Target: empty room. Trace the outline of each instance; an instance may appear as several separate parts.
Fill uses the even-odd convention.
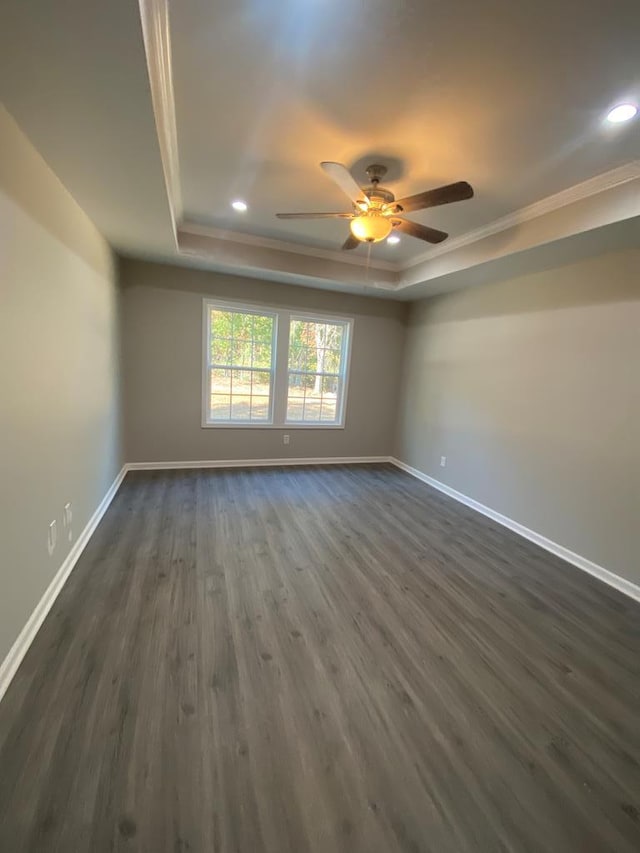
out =
[[[637,0],[487,0],[267,0],[0,0],[0,853],[637,853],[640,848],[640,9]]]

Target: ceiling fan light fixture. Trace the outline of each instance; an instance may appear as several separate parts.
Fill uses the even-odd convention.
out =
[[[354,237],[362,242],[374,243],[382,241],[388,237],[392,229],[392,224],[387,218],[377,211],[372,211],[358,216],[351,220],[350,225],[350,230]]]
[[[377,243],[387,239],[390,245],[398,243],[399,237],[389,236],[394,228],[402,233],[431,244],[440,243],[449,236],[446,232],[406,219],[400,215],[408,212],[457,202],[472,198],[474,194],[472,186],[466,181],[460,181],[397,200],[391,191],[380,185],[380,181],[386,173],[386,167],[377,163],[369,166],[366,171],[371,181],[371,187],[361,188],[344,164],[326,160],[320,164],[324,171],[351,201],[351,212],[276,213],[279,219],[350,219],[350,235],[342,246],[342,250],[354,250],[360,242]]]

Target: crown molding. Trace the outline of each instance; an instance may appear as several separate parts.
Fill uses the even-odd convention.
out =
[[[539,200],[476,229],[470,231],[432,248],[404,265],[402,271],[404,272],[430,260],[527,222],[620,185],[640,178],[640,160],[634,160]],[[403,287],[400,283],[399,290]]]
[[[572,204],[640,179],[640,160],[633,160],[542,199],[485,225],[454,238],[429,250],[405,265],[378,260],[369,265],[369,269],[395,274],[396,282],[384,282],[384,289],[402,292],[416,283],[403,280],[403,274],[415,270],[418,266],[499,233],[547,215]],[[235,232],[191,222],[184,222],[178,228],[178,240],[181,233],[223,242],[231,248],[238,246],[284,251],[293,254],[355,266],[363,270],[367,268],[366,261],[335,251],[307,246],[297,243]]]
[[[640,160],[633,160],[538,201],[435,247],[404,265],[381,261],[370,264],[369,269],[387,275],[387,282],[375,284],[389,291],[401,293],[419,283],[416,277],[421,275],[420,266],[442,256],[454,253],[458,250],[497,234],[547,216],[565,207],[617,189],[640,180]],[[239,247],[280,251],[334,263],[349,264],[363,270],[367,269],[366,263],[342,253],[279,240],[234,232],[194,223],[186,223],[179,228],[179,233],[212,240],[227,246],[232,250]],[[301,268],[300,276],[310,275]],[[557,240],[568,235],[557,233]],[[413,272],[414,280],[404,277]],[[428,278],[429,265],[423,269]],[[335,271],[326,277],[335,277]],[[200,251],[206,253],[204,245]]]
[[[285,252],[352,265],[364,270],[369,269],[390,272],[399,272],[402,268],[396,264],[382,260],[369,263],[364,259],[338,251],[254,235],[186,221],[179,224],[178,229],[178,234],[198,236],[240,245]]]
[[[152,102],[169,206],[175,240],[177,245],[178,224],[182,218],[183,210],[178,149],[178,142],[172,70],[170,28],[168,0],[139,0],[139,6]]]

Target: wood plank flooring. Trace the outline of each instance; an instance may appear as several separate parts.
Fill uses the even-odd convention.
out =
[[[58,599],[0,706],[0,850],[75,853],[111,851],[238,853],[463,853],[471,851],[637,852],[640,848],[640,606],[627,598],[389,465],[130,473]]]

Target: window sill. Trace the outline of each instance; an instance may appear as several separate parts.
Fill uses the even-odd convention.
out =
[[[275,429],[283,431],[302,430],[307,430],[311,429],[320,430],[336,430],[345,429],[345,424],[324,424],[312,423],[304,424],[300,423],[282,424],[252,423],[202,423],[200,428],[207,429]]]

